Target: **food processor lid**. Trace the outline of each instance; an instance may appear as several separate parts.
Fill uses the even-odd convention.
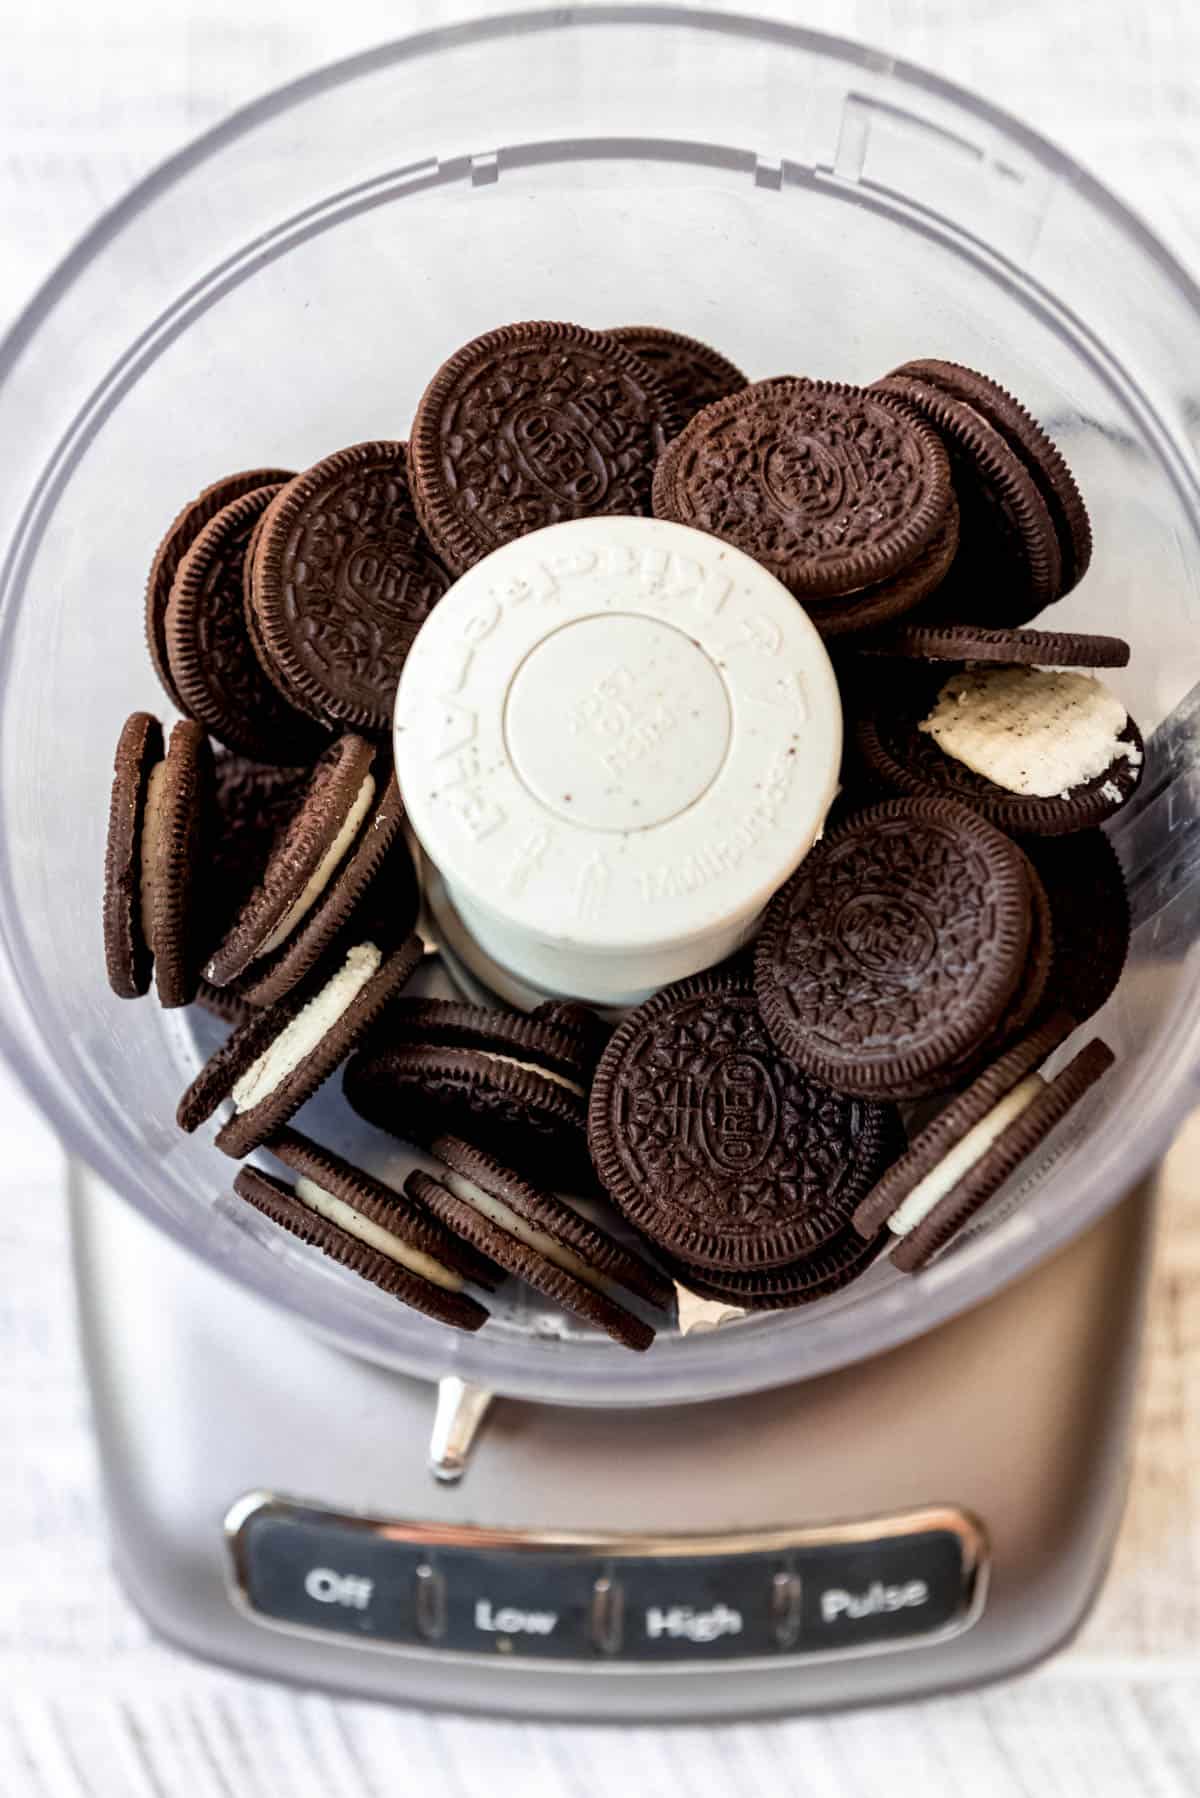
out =
[[[591,999],[619,1002],[631,985],[644,989],[710,965],[733,949],[814,842],[836,789],[842,734],[838,685],[820,637],[804,610],[776,578],[736,547],[683,525],[644,517],[606,516],[557,524],[502,546],[465,573],[425,620],[407,659],[396,700],[395,747],[398,778],[414,832],[468,922],[484,914],[492,952],[517,975],[544,979],[546,950],[558,950],[555,985]],[[688,944],[688,966],[678,966],[679,945]]]

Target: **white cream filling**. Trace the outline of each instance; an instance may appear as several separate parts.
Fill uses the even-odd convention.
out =
[[[164,802],[163,789],[166,764],[164,759],[155,765],[148,777],[143,808],[140,848],[139,891],[142,936],[148,947],[154,947],[153,929],[156,900],[155,870],[158,864],[164,821]]]
[[[983,1157],[1009,1125],[1028,1108],[1045,1086],[1042,1075],[1035,1073],[1025,1078],[982,1118],[910,1192],[888,1220],[888,1228],[895,1236],[905,1236],[918,1226],[934,1208]]]
[[[1073,671],[1016,666],[970,667],[952,676],[940,690],[934,710],[918,725],[945,753],[1007,791],[1029,796],[1067,797],[1072,790],[1106,772],[1122,757],[1135,765],[1142,759],[1135,745],[1119,740],[1129,718],[1121,701],[1096,678]]]
[[[539,1253],[561,1269],[602,1294],[613,1292],[613,1282],[594,1269],[572,1250],[526,1220],[506,1204],[466,1177],[449,1169],[442,1169],[437,1176],[442,1185],[509,1235]]]
[[[704,1298],[694,1293],[684,1286],[676,1283],[678,1325],[681,1335],[711,1331],[730,1321],[734,1321],[748,1314],[745,1310],[730,1303]]]
[[[557,1084],[580,1097],[587,1097],[585,1089],[582,1085],[555,1071],[537,1064],[521,1060],[515,1057],[501,1054],[487,1050],[479,1052],[486,1054],[489,1060],[511,1066],[532,1073]]]
[[[231,1095],[236,1113],[246,1112],[269,1097],[331,1030],[382,964],[382,951],[372,943],[362,943],[350,949],[342,966],[235,1083]]]
[[[431,1256],[412,1246],[306,1176],[299,1176],[294,1185],[294,1196],[307,1207],[368,1246],[422,1278],[447,1291],[460,1292],[464,1284],[462,1277]]]
[[[356,838],[374,797],[376,784],[373,775],[367,774],[339,831],[301,893],[256,953],[255,959],[268,955],[280,946],[309,911],[323,892]]]

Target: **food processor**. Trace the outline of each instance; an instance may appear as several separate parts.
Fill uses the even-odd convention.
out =
[[[6,1055],[70,1148],[77,1290],[115,1558],[128,1592],[157,1630],[186,1649],[259,1672],[381,1697],[544,1715],[711,1718],[918,1695],[1009,1673],[1054,1649],[1077,1627],[1101,1579],[1120,1511],[1154,1201],[1153,1165],[1197,1095],[1200,794],[1200,295],[1165,248],[1100,185],[1020,123],[928,74],[872,50],[777,23],[674,7],[604,5],[501,16],[414,36],[307,76],[237,114],[157,170],[94,227],[35,298],[0,350],[3,564],[0,573],[0,1035]],[[1118,1054],[1118,1066],[948,1254],[911,1279],[883,1261],[843,1292],[796,1310],[662,1334],[636,1357],[512,1287],[478,1337],[443,1330],[279,1232],[231,1195],[232,1163],[173,1124],[177,1099],[220,1029],[211,1018],[115,1001],[105,983],[99,890],[112,748],[130,710],[164,708],[142,644],[141,589],[155,541],[184,499],[233,467],[304,467],[344,443],[405,435],[425,381],[461,342],[522,316],[669,325],[712,342],[755,377],[786,371],[866,382],[915,354],[981,367],[1019,395],[1064,449],[1092,511],[1096,558],[1052,624],[1128,636],[1134,657],[1111,682],[1145,730],[1149,763],[1138,795],[1109,831],[1128,876],[1135,928],[1128,970],[1095,1028]],[[300,1117],[300,1128],[398,1179],[414,1155],[348,1117],[335,1079]],[[465,937],[427,960],[426,991],[490,983]]]

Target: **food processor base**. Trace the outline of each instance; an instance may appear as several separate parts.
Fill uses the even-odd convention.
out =
[[[889,1353],[808,1382],[703,1405],[623,1410],[496,1401],[457,1484],[433,1479],[427,1459],[439,1376],[454,1374],[454,1341],[428,1384],[351,1357],[183,1252],[80,1169],[75,1172],[72,1217],[81,1325],[117,1572],[153,1629],[190,1652],[268,1676],[417,1704],[562,1717],[703,1720],[914,1698],[1015,1673],[1060,1647],[1083,1619],[1104,1575],[1124,1496],[1131,1410],[1155,1203],[1154,1181],[1139,1187],[1080,1238],[978,1308]]]

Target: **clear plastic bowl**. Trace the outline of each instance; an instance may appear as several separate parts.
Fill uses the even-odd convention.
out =
[[[1159,1155],[1196,1092],[1200,1053],[1194,867],[1200,828],[1200,746],[1187,697],[1200,673],[1200,501],[1197,442],[1200,307],[1189,279],[1142,225],[1059,152],[1011,119],[928,75],[857,46],[776,24],[662,7],[598,7],[492,19],[413,37],[309,76],[238,114],[157,171],[96,226],[37,296],[1,350],[0,1032],[7,1055],[72,1150],[190,1250],[353,1351],[430,1377],[451,1371],[501,1390],[578,1404],[686,1401],[802,1378],[883,1349],[978,1301],[1088,1225]],[[423,1320],[294,1243],[229,1198],[231,1167],[208,1140],[176,1133],[173,1109],[199,1053],[188,1023],[110,996],[103,973],[99,892],[112,746],[129,710],[166,708],[143,648],[141,589],[157,535],[185,497],[227,470],[266,463],[298,468],[352,440],[404,435],[424,382],[456,345],[500,321],[538,315],[595,323],[663,322],[708,338],[757,377],[786,370],[866,381],[913,354],[939,354],[987,369],[1022,397],[1066,449],[1093,511],[1097,554],[1084,584],[1053,613],[1054,623],[1128,634],[1136,655],[1115,684],[1154,741],[1139,804],[1113,831],[1131,876],[1138,926],[1131,968],[1099,1027],[1121,1056],[1119,1067],[983,1230],[917,1280],[880,1266],[855,1287],[817,1306],[682,1339],[667,1333],[644,1358],[572,1329],[520,1297],[478,1338],[460,1338]],[[317,1100],[311,1127],[345,1133],[336,1088]],[[374,1156],[403,1157],[381,1138],[363,1146]]]

